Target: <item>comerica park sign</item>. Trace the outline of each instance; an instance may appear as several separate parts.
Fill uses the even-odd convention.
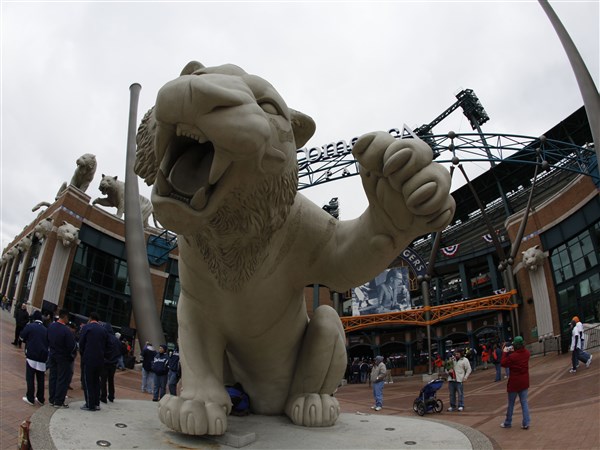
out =
[[[353,137],[350,141],[341,140],[323,145],[319,147],[304,147],[297,150],[297,158],[300,170],[313,163],[324,162],[331,159],[336,159],[352,153],[352,149],[359,137]],[[408,126],[404,125],[402,129],[394,128],[388,130],[388,133],[397,139],[408,138],[418,138]]]
[[[401,252],[401,257],[409,266],[412,269],[416,276],[425,276],[427,273],[427,263],[420,257],[418,253],[414,251],[410,246]]]

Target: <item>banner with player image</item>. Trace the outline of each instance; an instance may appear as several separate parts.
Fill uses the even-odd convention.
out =
[[[352,316],[386,313],[407,310],[413,307],[410,296],[409,285],[409,273],[407,267],[400,267],[385,270],[374,279],[362,285],[352,289]]]

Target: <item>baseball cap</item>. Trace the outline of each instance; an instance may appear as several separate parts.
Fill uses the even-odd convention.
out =
[[[524,341],[523,337],[519,336],[516,336],[513,340],[513,344],[523,345]]]

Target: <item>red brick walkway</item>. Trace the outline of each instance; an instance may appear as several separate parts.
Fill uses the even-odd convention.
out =
[[[465,412],[459,413],[426,414],[425,419],[449,421],[472,427],[485,434],[498,449],[600,449],[600,353],[595,352],[595,360],[589,369],[581,368],[577,374],[568,374],[570,355],[551,355],[533,358],[530,363],[531,383],[529,398],[532,421],[530,430],[520,430],[521,408],[516,406],[513,421],[515,428],[502,430],[498,425],[503,421],[506,405],[505,381],[494,383],[494,370],[477,370],[465,385]],[[32,415],[38,407],[29,406],[22,401],[25,391],[23,352],[10,344],[14,331],[14,321],[8,312],[0,310],[0,449],[16,449],[19,424]],[[413,417],[419,417],[412,411],[412,403],[423,384],[419,376],[397,379],[395,383],[386,385],[384,389],[384,409],[379,414]],[[368,385],[348,385],[340,388],[336,395],[340,402],[344,413],[359,413],[371,414],[372,394]],[[151,400],[149,395],[140,392],[140,372],[127,370],[116,374],[116,398]],[[75,400],[83,400],[83,394],[79,386],[79,370],[77,369],[69,396]],[[448,407],[448,393],[446,383],[439,392],[439,396]]]

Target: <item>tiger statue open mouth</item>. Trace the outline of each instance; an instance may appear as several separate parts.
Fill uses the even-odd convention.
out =
[[[367,133],[354,144],[353,152],[360,165],[360,175],[370,204],[358,220],[338,221],[298,192],[297,149],[305,145],[316,129],[312,118],[289,108],[270,83],[233,65],[206,67],[194,61],[186,66],[179,77],[160,88],[155,106],[146,114],[138,131],[135,172],[153,185],[152,200],[156,216],[165,227],[178,233],[180,294],[177,307],[182,385],[180,396],[166,395],[159,403],[159,420],[176,431],[194,435],[217,435],[225,433],[232,402],[224,386],[239,382],[248,394],[253,414],[286,414],[294,424],[315,427],[333,426],[341,411],[334,395],[346,368],[346,338],[337,312],[327,304],[317,307],[309,321],[304,296],[304,286],[320,284],[340,293],[368,281],[385,269],[415,237],[444,228],[451,220],[456,206],[450,194],[450,173],[432,161],[432,150],[420,139],[397,141],[386,132]]]

